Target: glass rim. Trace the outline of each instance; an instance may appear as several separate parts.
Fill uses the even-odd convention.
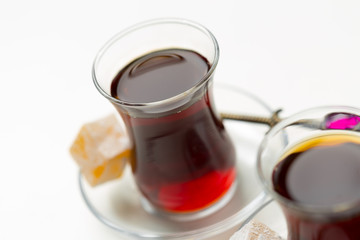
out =
[[[106,98],[112,102],[118,104],[128,107],[148,107],[171,103],[180,100],[185,97],[201,88],[212,76],[217,66],[219,58],[219,46],[217,41],[214,35],[207,28],[200,24],[190,20],[179,18],[158,18],[156,19],[148,20],[140,22],[125,29],[121,31],[108,40],[100,49],[96,55],[92,67],[92,78],[95,85],[98,91]],[[115,44],[118,40],[135,31],[158,24],[175,24],[186,25],[193,28],[198,30],[205,34],[212,42],[213,48],[214,53],[213,62],[208,70],[204,76],[193,86],[187,90],[174,96],[162,100],[150,102],[144,102],[136,103],[115,98],[105,91],[99,84],[96,72],[96,67],[102,57],[113,44]]]
[[[263,167],[261,162],[262,154],[267,145],[271,140],[274,135],[286,127],[291,125],[303,115],[312,111],[327,110],[334,112],[343,112],[348,113],[355,114],[360,116],[360,109],[354,107],[344,106],[322,106],[307,109],[294,114],[282,120],[267,132],[262,141],[260,145],[257,153],[256,166],[258,178],[267,193],[274,199],[280,202],[286,207],[288,207],[300,213],[305,214],[310,214],[312,218],[317,218],[327,220],[329,217],[340,218],[350,215],[354,213],[360,213],[360,199],[358,200],[351,201],[335,204],[332,206],[321,206],[310,204],[305,204],[296,202],[284,197],[278,193],[273,189],[272,181],[267,180],[264,173]],[[350,131],[348,130],[333,129],[328,131],[333,131],[339,133],[343,131],[348,132]]]

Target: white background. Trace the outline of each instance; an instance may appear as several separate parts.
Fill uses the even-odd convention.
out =
[[[92,83],[91,74],[92,61],[99,48],[112,36],[123,29],[140,21],[162,17],[182,17],[201,23],[211,30],[218,40],[221,51],[220,61],[215,77],[216,82],[226,81],[238,84],[243,88],[260,96],[274,108],[284,108],[283,116],[309,107],[321,105],[350,105],[360,107],[360,1],[299,1],[183,0],[179,1],[163,0],[112,0],[92,1],[70,0],[54,1],[36,0],[28,1],[22,0],[12,1],[0,0],[0,169],[0,239],[121,239],[116,233],[99,223],[90,213],[81,199],[77,183],[77,168],[67,151],[81,125],[85,122],[98,118],[112,111],[112,107],[97,91]]]

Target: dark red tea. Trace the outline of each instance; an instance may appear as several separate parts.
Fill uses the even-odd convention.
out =
[[[284,197],[296,203],[303,205],[310,205],[314,207],[331,208],[337,205],[357,202],[358,205],[351,214],[341,214],[341,209],[337,217],[316,218],[310,214],[302,215],[288,208],[284,208],[285,214],[288,221],[289,236],[288,240],[356,240],[360,239],[360,200],[360,141],[358,137],[352,135],[338,134],[320,136],[309,140],[299,144],[290,150],[275,168],[273,174],[273,182],[274,190]]]
[[[236,176],[235,165],[235,154],[234,149],[221,121],[213,111],[211,91],[206,91],[202,94],[197,96],[193,104],[186,108],[166,115],[151,114],[145,117],[131,116],[119,110],[124,120],[135,147],[134,160],[132,164],[135,179],[141,191],[151,204],[158,208],[174,212],[188,212],[198,210],[208,206],[215,202],[225,194],[232,185]],[[122,69],[112,82],[111,90],[112,96],[124,101],[135,103],[146,103],[164,100],[182,93],[196,85],[205,76],[209,69],[209,64],[203,56],[191,51],[176,49],[171,49],[151,53],[135,60]]]

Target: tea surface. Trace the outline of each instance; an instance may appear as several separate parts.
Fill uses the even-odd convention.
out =
[[[287,198],[296,202],[317,206],[326,207],[330,207],[339,204],[360,200],[360,142],[359,138],[351,135],[336,135],[326,135],[311,139],[301,143],[291,149],[280,163],[278,164],[273,173],[273,182],[275,191]]]
[[[178,49],[170,49],[150,53],[135,60],[121,70],[112,82],[111,91],[112,96],[125,101],[135,103],[145,103],[163,100],[180,94],[194,86],[205,76],[209,69],[210,65],[205,58],[193,51]]]

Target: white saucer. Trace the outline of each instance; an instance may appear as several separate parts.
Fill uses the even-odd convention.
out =
[[[88,185],[80,173],[79,178],[80,190],[87,205],[96,218],[109,227],[117,231],[122,239],[219,239],[220,233],[223,240],[225,235],[229,237],[253,212],[256,204],[264,200],[261,185],[257,178],[255,165],[257,149],[268,127],[258,124],[235,121],[225,120],[225,125],[235,145],[237,151],[238,171],[238,181],[233,198],[220,210],[210,215],[200,219],[189,221],[176,221],[147,213],[142,207],[139,194],[132,178],[130,169],[126,169],[124,176],[119,180],[112,181],[94,188]],[[215,83],[214,88],[215,104],[218,112],[238,113],[265,116],[271,116],[271,109],[257,97],[235,86]]]

